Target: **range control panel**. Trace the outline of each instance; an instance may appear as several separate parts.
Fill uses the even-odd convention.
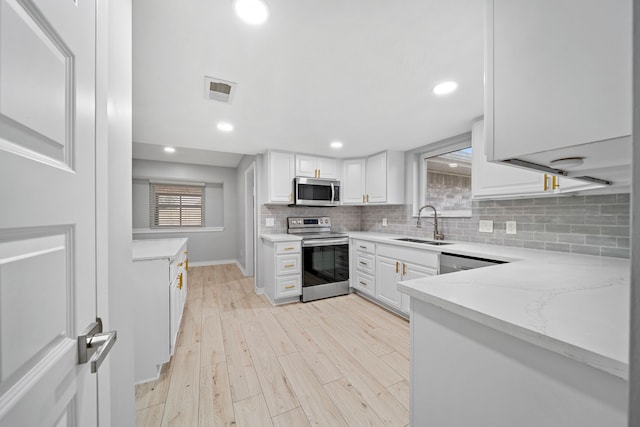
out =
[[[307,228],[330,227],[331,223],[330,217],[288,217],[288,229],[297,228]]]

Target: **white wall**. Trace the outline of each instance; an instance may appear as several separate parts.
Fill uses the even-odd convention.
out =
[[[144,160],[133,160],[133,166],[132,175],[134,179],[158,179],[212,183],[221,183],[223,191],[223,213],[224,229],[220,231],[166,233],[161,231],[149,233],[134,233],[134,239],[142,239],[184,237],[189,238],[189,258],[191,262],[207,262],[233,260],[237,259],[238,249],[238,205],[239,189],[237,183],[236,168],[231,168],[163,162]],[[136,200],[132,202],[134,207],[128,214],[140,222],[145,214],[141,207],[146,203],[146,215],[148,219],[148,192],[144,201]],[[134,197],[145,196],[139,184],[133,185],[129,180],[129,186],[136,189]]]

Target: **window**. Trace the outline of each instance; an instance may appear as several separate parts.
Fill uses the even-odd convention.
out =
[[[413,198],[413,217],[417,216],[420,206],[431,205],[437,209],[438,216],[451,217],[471,217],[472,213],[471,179],[472,161],[471,141],[468,134],[458,136],[431,144],[414,151]]]
[[[152,228],[174,227],[204,227],[205,185],[190,185],[168,184],[151,183],[149,192],[150,198],[150,224]]]
[[[463,149],[430,157],[424,156],[423,162],[426,184],[426,190],[424,196],[425,203],[434,205],[439,212],[466,211],[471,210],[471,148]]]

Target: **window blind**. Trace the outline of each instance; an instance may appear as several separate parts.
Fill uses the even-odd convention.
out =
[[[168,184],[150,183],[150,224],[152,228],[169,227],[204,227],[204,205],[205,187],[188,185]]]

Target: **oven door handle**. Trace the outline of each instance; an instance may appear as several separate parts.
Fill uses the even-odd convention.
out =
[[[337,239],[315,239],[311,240],[303,241],[302,246],[305,247],[317,247],[322,246],[343,245],[348,244],[348,238],[339,238]]]

